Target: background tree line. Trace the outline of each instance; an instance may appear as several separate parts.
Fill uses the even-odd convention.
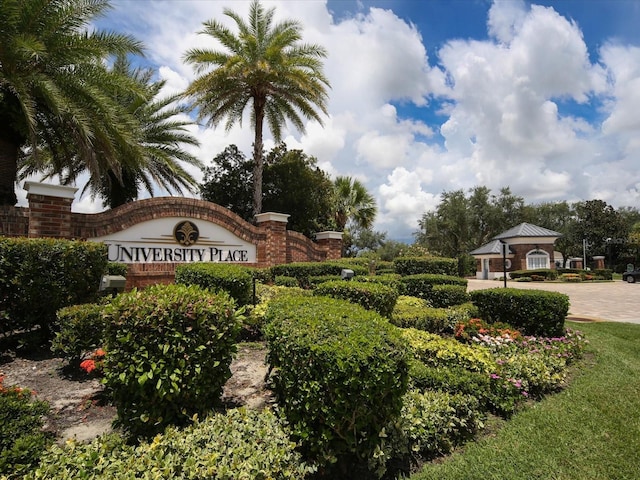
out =
[[[415,234],[416,243],[439,255],[461,258],[474,249],[486,244],[496,235],[523,222],[528,222],[563,234],[555,243],[556,250],[562,253],[565,262],[572,257],[582,258],[585,253],[588,259],[595,255],[604,255],[607,267],[620,271],[625,269],[627,263],[637,263],[640,259],[640,211],[634,207],[621,207],[617,209],[598,199],[570,203],[566,201],[526,204],[523,198],[512,193],[508,187],[502,188],[496,195],[488,188],[480,185],[467,190],[444,191],[436,210],[424,213],[419,223],[419,229]]]
[[[263,210],[290,214],[286,227],[312,237],[315,233],[326,230],[349,231],[368,230],[373,223],[377,212],[375,200],[360,181],[351,177],[339,176],[333,180],[317,166],[317,160],[300,150],[288,150],[283,142],[265,154],[262,185],[263,190],[262,203]],[[200,188],[202,198],[225,207],[250,222],[254,217],[253,190],[254,160],[248,158],[233,144],[213,158],[211,166],[205,169],[204,181]]]

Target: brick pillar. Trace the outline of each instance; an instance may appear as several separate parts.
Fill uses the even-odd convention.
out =
[[[593,257],[594,265],[594,269],[604,269],[605,267],[604,263],[605,257],[603,256],[595,256]]]
[[[72,238],[71,215],[71,207],[77,188],[26,181],[24,186],[29,204],[29,220],[28,237],[37,238],[47,237],[68,239]]]
[[[343,232],[331,231],[327,231],[323,232],[316,233],[316,240],[318,244],[327,250],[327,260],[331,260],[340,259],[342,256]]]
[[[265,232],[266,236],[264,252],[264,259],[258,258],[259,263],[263,263],[264,266],[271,266],[286,263],[287,255],[287,240],[286,227],[289,215],[287,214],[269,212],[256,215],[256,222],[261,229]]]

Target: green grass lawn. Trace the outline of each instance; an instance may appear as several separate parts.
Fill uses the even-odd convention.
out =
[[[528,407],[514,416],[493,434],[483,436],[478,441],[470,443],[461,451],[440,462],[429,464],[419,473],[413,476],[411,480],[482,479],[514,480],[551,479],[557,480],[640,479],[640,325],[613,323],[574,324],[569,322],[568,327],[585,332],[590,342],[585,360],[580,363],[568,388]]]

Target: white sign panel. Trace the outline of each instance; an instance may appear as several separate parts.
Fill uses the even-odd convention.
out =
[[[166,263],[215,262],[256,263],[256,246],[241,239],[231,232],[216,224],[207,221],[177,217],[169,217],[142,222],[124,230],[101,237],[91,238],[90,241],[103,242],[108,246],[109,261],[121,263]]]

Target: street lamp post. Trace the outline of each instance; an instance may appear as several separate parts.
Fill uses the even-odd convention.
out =
[[[508,246],[506,242],[501,242],[503,258],[503,274],[504,288],[507,288],[507,270],[506,259]]]

